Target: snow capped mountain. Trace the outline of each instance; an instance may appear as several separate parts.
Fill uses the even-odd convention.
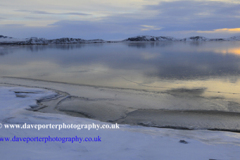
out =
[[[123,41],[180,41],[191,42],[195,42],[212,41],[228,41],[228,39],[218,38],[220,39],[209,39],[205,37],[199,36],[195,36],[182,39],[177,39],[173,37],[163,36],[156,37],[152,36],[138,36],[134,37],[131,37]],[[237,38],[235,37],[230,38],[233,40],[240,40],[240,37]]]
[[[3,43],[16,42],[26,40],[24,39],[19,39],[6,36],[0,35],[0,44]]]
[[[195,36],[193,37],[185,38],[180,41],[184,41],[193,42],[198,41],[207,41],[211,40],[206,38],[206,37],[199,36]]]
[[[95,39],[91,40],[87,40],[87,42],[92,43],[101,43],[106,42],[104,40],[100,39]]]
[[[226,40],[233,41],[240,41],[240,36],[234,36],[229,38]]]
[[[0,35],[0,38],[11,38],[13,37],[9,37],[1,35]]]
[[[31,37],[32,38],[28,38],[22,41],[18,42],[17,43],[21,45],[44,45],[48,44],[47,40],[43,38]]]
[[[48,40],[44,38],[40,38],[34,37],[23,39],[18,39],[1,35],[0,36],[0,44],[5,44],[5,45],[9,44],[14,45],[40,45],[57,44],[69,44],[86,43],[104,43],[105,41],[101,39],[86,40],[78,38],[66,38],[52,39]]]
[[[78,38],[59,38],[61,39],[57,39],[47,40],[48,45],[49,44],[70,44],[85,43],[104,43],[105,41],[101,39],[86,40]]]
[[[123,41],[176,41],[178,40],[172,37],[167,37],[161,36],[157,37],[153,36],[138,36],[134,37],[131,37]]]
[[[85,39],[75,38],[68,38],[50,39],[40,38],[34,37],[23,39],[14,38],[6,36],[0,35],[0,45],[39,45],[58,44],[70,44],[89,43],[104,43],[123,42],[121,41],[105,41],[101,39],[83,40]],[[122,41],[143,41],[143,42],[147,41],[154,42],[171,41],[175,41],[194,42],[215,41],[240,41],[240,36],[234,36],[229,38],[225,38],[211,39],[205,37],[199,36],[194,36],[186,38],[181,39],[177,39],[173,37],[165,36],[161,36],[155,37],[157,36],[150,36],[145,35],[141,36],[137,36],[128,38]]]
[[[72,44],[77,43],[83,42],[86,41],[82,39],[68,38],[59,38],[61,39],[56,39],[48,40],[48,43],[53,44],[69,44],[74,43]]]

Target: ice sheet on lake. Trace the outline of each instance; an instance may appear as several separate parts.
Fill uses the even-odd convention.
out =
[[[34,84],[35,86],[47,88],[58,91],[63,91],[67,93],[64,99],[56,102],[54,108],[47,107],[39,111],[53,114],[56,111],[67,113],[74,116],[86,117],[107,122],[116,122],[124,124],[128,124],[141,125],[153,127],[179,128],[190,129],[210,129],[215,130],[240,131],[240,127],[239,123],[240,119],[240,106],[237,102],[233,102],[227,99],[221,98],[202,97],[201,94],[206,89],[175,89],[164,92],[153,92],[142,90],[138,90],[115,88],[108,88],[93,86],[88,86],[58,83],[42,81],[32,80],[8,78],[1,78],[0,82],[5,82],[29,86],[29,84]],[[49,106],[49,102],[42,102],[44,105]]]
[[[12,130],[0,129],[1,137],[13,137],[14,135],[19,137],[52,136],[78,136],[89,137],[98,136],[102,137],[102,142],[98,143],[59,143],[55,142],[47,143],[40,143],[34,142],[30,143],[20,142],[1,142],[0,149],[1,158],[4,159],[87,159],[164,159],[172,160],[179,159],[181,160],[186,159],[237,159],[240,155],[240,144],[239,142],[240,138],[239,133],[205,131],[195,131],[164,129],[137,126],[121,125],[119,130],[83,130],[79,131],[75,130],[39,130],[26,130],[16,129]],[[31,123],[35,124],[58,123],[73,123],[77,124],[94,123],[103,124],[103,122],[94,120],[58,114],[43,113],[26,110],[30,106],[36,104],[36,100],[53,97],[57,94],[50,90],[35,88],[11,87],[0,87],[0,110],[1,118],[0,123]],[[83,91],[88,95],[91,89],[82,87]],[[179,143],[180,139],[188,142],[187,144]],[[53,88],[61,88],[61,85],[57,85]],[[108,94],[106,93],[101,96],[104,97]],[[73,90],[72,93],[77,92],[77,90]],[[39,87],[42,84],[38,83]],[[92,90],[97,90],[93,88]]]

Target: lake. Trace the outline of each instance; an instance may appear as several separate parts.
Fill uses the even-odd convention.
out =
[[[130,42],[108,43],[81,44],[61,45],[10,46],[1,46],[0,51],[0,76],[10,78],[23,78],[27,80],[42,80],[48,82],[58,82],[88,86],[101,87],[111,89],[116,89],[138,91],[142,91],[157,94],[170,95],[174,99],[181,99],[181,101],[174,103],[175,109],[170,113],[165,111],[158,114],[154,111],[149,111],[147,115],[139,110],[135,116],[135,120],[140,114],[144,117],[154,117],[166,115],[174,117],[172,121],[177,121],[175,115],[180,115],[176,110],[178,103],[182,103],[177,110],[188,110],[183,116],[189,116],[193,119],[203,113],[207,117],[213,115],[224,115],[228,117],[235,116],[237,122],[239,120],[236,115],[229,115],[229,113],[240,113],[240,84],[239,80],[240,76],[240,42],[224,42]],[[119,123],[136,123],[132,120],[118,120]],[[148,103],[144,106],[137,109],[148,109]],[[193,101],[185,105],[184,101]],[[215,111],[224,111],[224,113],[215,113]],[[212,112],[204,113],[207,109]],[[168,104],[171,102],[166,102],[162,104]],[[204,117],[197,117],[202,120]],[[196,103],[195,107],[191,106]],[[238,127],[233,126],[231,129]],[[163,103],[159,99],[159,103]],[[156,106],[152,108],[158,109]],[[158,108],[163,110],[163,107]],[[105,121],[109,119],[102,119]]]

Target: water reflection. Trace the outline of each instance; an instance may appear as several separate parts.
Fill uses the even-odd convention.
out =
[[[175,42],[152,43],[122,43],[100,44],[85,44],[63,45],[29,46],[5,46],[0,49],[0,76],[6,76],[30,78],[73,83],[117,87],[141,89],[161,90],[163,88],[171,89],[172,88],[207,88],[207,91],[240,92],[236,86],[239,85],[240,65],[240,55],[239,42],[205,42],[197,43]]]
[[[239,56],[232,55],[228,55],[214,54],[210,52],[200,53],[194,53],[190,54],[185,52],[174,53],[162,54],[162,57],[158,59],[152,60],[151,64],[155,65],[156,69],[154,72],[150,72],[144,73],[148,76],[156,76],[160,78],[171,79],[182,79],[180,80],[189,79],[203,79],[215,77],[230,76],[235,75],[239,75],[240,71],[240,66],[239,62],[240,58]]]
[[[10,54],[12,51],[8,49],[7,49],[4,47],[0,47],[0,56],[5,56],[3,55]]]
[[[229,48],[231,49],[222,50],[218,51],[220,50],[216,50],[217,53],[221,53],[225,55],[230,54],[234,54],[240,56],[240,48]]]
[[[161,47],[170,46],[174,44],[174,42],[126,42],[125,44],[129,46],[128,47],[144,48],[155,47]]]
[[[29,50],[33,52],[44,51],[42,50],[53,49],[68,50],[78,49],[83,47],[86,46],[82,44],[68,45],[70,44],[62,45],[57,45],[51,44],[53,45],[46,45],[48,46],[40,45],[24,46],[23,47],[27,49],[25,50]]]
[[[180,80],[195,79],[206,79],[214,77],[233,76],[240,74],[240,48],[229,48],[229,43],[225,44],[225,48],[221,46],[224,49],[215,48],[211,51],[212,48],[203,50],[197,50],[208,46],[201,45],[197,47],[192,45],[192,43],[167,43],[135,43],[115,44],[111,44],[65,45],[32,46],[25,46],[4,48],[0,49],[0,56],[11,53],[15,53],[5,58],[1,58],[1,64],[10,65],[21,65],[25,63],[34,63],[42,61],[46,62],[46,61],[59,66],[59,70],[61,68],[77,67],[80,68],[84,66],[88,68],[93,68],[90,66],[100,65],[112,70],[122,70],[126,71],[133,70],[147,77],[157,77],[163,79],[176,79]],[[83,69],[79,69],[81,73]],[[135,49],[131,47],[137,47]],[[16,63],[16,59],[19,61]]]

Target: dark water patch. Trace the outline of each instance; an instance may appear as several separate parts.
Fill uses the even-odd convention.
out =
[[[87,115],[89,117],[103,121],[114,121],[121,118],[126,116],[127,110],[127,108],[120,107],[115,105],[110,102],[112,101],[104,100],[90,100],[78,98],[73,98],[75,99],[67,99],[58,104],[57,107],[58,110],[64,112],[69,112],[73,113],[74,112],[79,113],[83,115]]]
[[[127,124],[140,125],[152,127],[166,128],[185,129],[201,129],[220,130],[235,131],[239,131],[240,129],[239,120],[240,122],[240,113],[231,112],[215,111],[207,111],[193,110],[195,111],[187,110],[188,111],[184,110],[185,111],[179,110],[151,110],[144,109],[140,110],[137,110],[130,113],[128,113],[126,117],[117,121],[119,123]]]
[[[184,88],[179,88],[175,89],[167,90],[166,93],[176,96],[200,96],[205,92],[206,88],[196,88],[192,89]]]

